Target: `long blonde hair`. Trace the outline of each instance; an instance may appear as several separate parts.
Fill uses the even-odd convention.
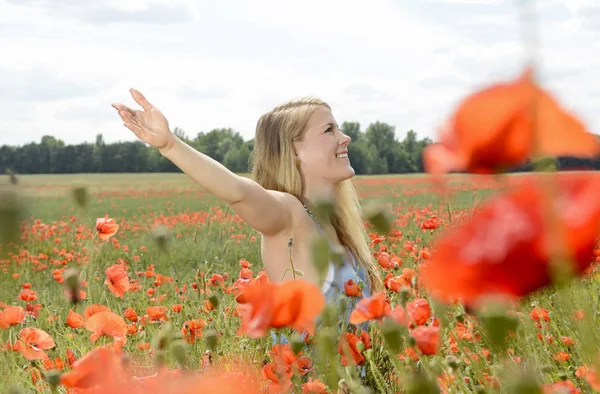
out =
[[[282,104],[260,117],[257,124],[251,164],[253,179],[266,189],[289,193],[301,200],[304,193],[304,185],[302,176],[296,164],[293,142],[302,140],[311,116],[320,105],[332,110],[329,105],[317,98],[306,97]],[[366,271],[371,292],[379,291],[383,288],[377,264],[372,257],[369,247],[367,233],[363,225],[363,218],[358,196],[351,180],[340,181],[335,187],[334,198],[334,211],[331,219],[331,223],[340,241],[355,257],[358,262]]]

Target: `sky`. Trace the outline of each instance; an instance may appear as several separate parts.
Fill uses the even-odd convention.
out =
[[[357,121],[363,129],[377,120],[394,126],[399,140],[412,128],[420,138],[437,138],[437,129],[465,96],[478,89],[518,77],[533,54],[542,85],[565,107],[581,119],[592,133],[600,133],[600,0],[305,0],[299,1],[255,0],[0,0],[0,145],[19,145],[40,141],[43,135],[54,135],[69,144],[92,142],[100,132],[106,142],[137,140],[110,105],[115,101],[141,110],[128,93],[133,86],[166,115],[172,129],[179,126],[189,137],[215,128],[231,127],[246,139],[253,139],[257,118],[280,103],[303,96],[317,96],[331,105],[336,122]]]

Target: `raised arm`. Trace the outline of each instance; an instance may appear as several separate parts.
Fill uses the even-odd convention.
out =
[[[117,103],[112,105],[118,112],[127,127],[141,140],[158,149],[162,155],[170,160],[193,180],[213,195],[230,205],[243,220],[256,230],[266,235],[273,235],[290,227],[292,222],[290,206],[286,201],[286,194],[266,190],[254,181],[237,175],[215,160],[199,152],[177,137],[170,131],[168,121],[158,108],[149,103],[139,91],[131,89],[131,94],[135,101],[142,107],[144,111],[134,110]]]

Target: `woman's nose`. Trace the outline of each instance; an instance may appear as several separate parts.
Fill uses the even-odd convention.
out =
[[[352,140],[351,137],[342,133],[342,137],[340,143],[342,145],[347,145]]]

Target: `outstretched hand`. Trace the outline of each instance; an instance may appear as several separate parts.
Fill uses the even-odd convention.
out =
[[[143,111],[131,109],[121,103],[113,103],[112,105],[118,112],[121,118],[124,122],[124,126],[128,128],[142,141],[158,149],[163,149],[172,144],[175,139],[174,134],[170,131],[168,121],[158,108],[154,107],[138,90],[131,88],[130,93],[136,103],[142,107]]]

